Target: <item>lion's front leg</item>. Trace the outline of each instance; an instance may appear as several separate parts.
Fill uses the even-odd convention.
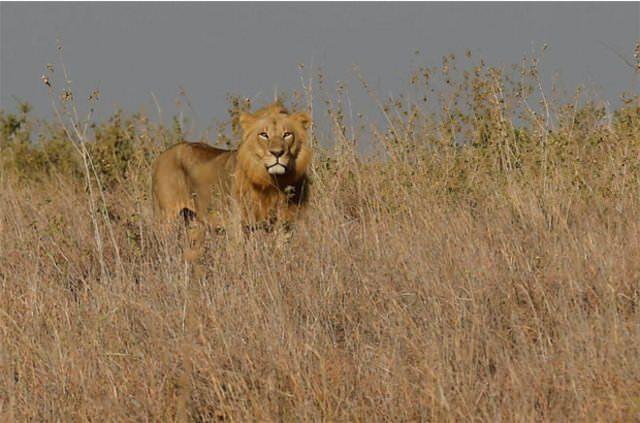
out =
[[[304,206],[296,204],[287,204],[280,209],[277,218],[279,226],[280,226],[286,230],[291,231],[294,221],[299,221],[304,211]]]

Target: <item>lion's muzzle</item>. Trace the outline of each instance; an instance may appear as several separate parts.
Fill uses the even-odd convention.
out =
[[[288,156],[283,154],[285,152],[281,150],[280,151],[272,152],[265,159],[265,166],[269,174],[274,175],[283,175],[287,170],[289,162]]]

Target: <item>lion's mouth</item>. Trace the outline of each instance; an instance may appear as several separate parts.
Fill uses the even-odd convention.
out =
[[[282,164],[278,162],[270,166],[267,166],[267,170],[269,174],[274,175],[281,175],[285,173],[286,171],[286,167]]]
[[[287,170],[287,166],[289,162],[288,158],[284,156],[276,156],[272,155],[265,160],[265,166],[269,174],[274,175],[281,175],[285,174]]]

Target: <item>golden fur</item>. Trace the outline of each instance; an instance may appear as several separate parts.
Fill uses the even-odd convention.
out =
[[[313,155],[307,141],[307,133],[312,118],[305,112],[290,113],[279,103],[274,103],[252,114],[243,112],[239,118],[243,134],[242,140],[237,150],[230,151],[218,149],[202,143],[181,143],[169,148],[159,156],[153,166],[152,189],[155,216],[162,222],[167,223],[182,213],[185,217],[194,216],[197,225],[209,225],[217,228],[225,226],[226,220],[225,214],[232,209],[239,210],[244,223],[250,225],[291,221],[306,202],[306,170]],[[202,244],[203,233],[201,229],[194,237],[196,244]]]

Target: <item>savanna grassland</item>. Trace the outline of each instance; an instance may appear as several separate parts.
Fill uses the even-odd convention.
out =
[[[449,56],[437,67],[413,69],[409,91],[389,100],[369,91],[382,119],[346,118],[349,89],[370,89],[362,76],[362,87],[330,86],[318,76],[299,93],[301,105],[313,98],[314,116],[325,116],[332,131],[316,131],[310,212],[295,228],[287,244],[271,233],[210,235],[202,279],[195,278],[183,262],[181,228],[168,235],[154,232],[150,198],[150,166],[161,150],[186,137],[182,123],[164,126],[144,114],[120,112],[99,122],[77,110],[76,99],[85,96],[64,83],[64,68],[51,66],[44,81],[52,96],[55,117],[46,123],[32,117],[28,106],[0,113],[0,415],[2,420],[111,421],[133,420],[254,421],[292,420],[491,421],[571,420],[628,421],[640,419],[640,96],[628,92],[609,105],[582,88],[566,95],[540,80],[537,59],[527,58],[513,67],[493,67],[472,56],[460,59]],[[229,140],[235,139],[237,111],[249,105],[237,99],[230,104]]]

